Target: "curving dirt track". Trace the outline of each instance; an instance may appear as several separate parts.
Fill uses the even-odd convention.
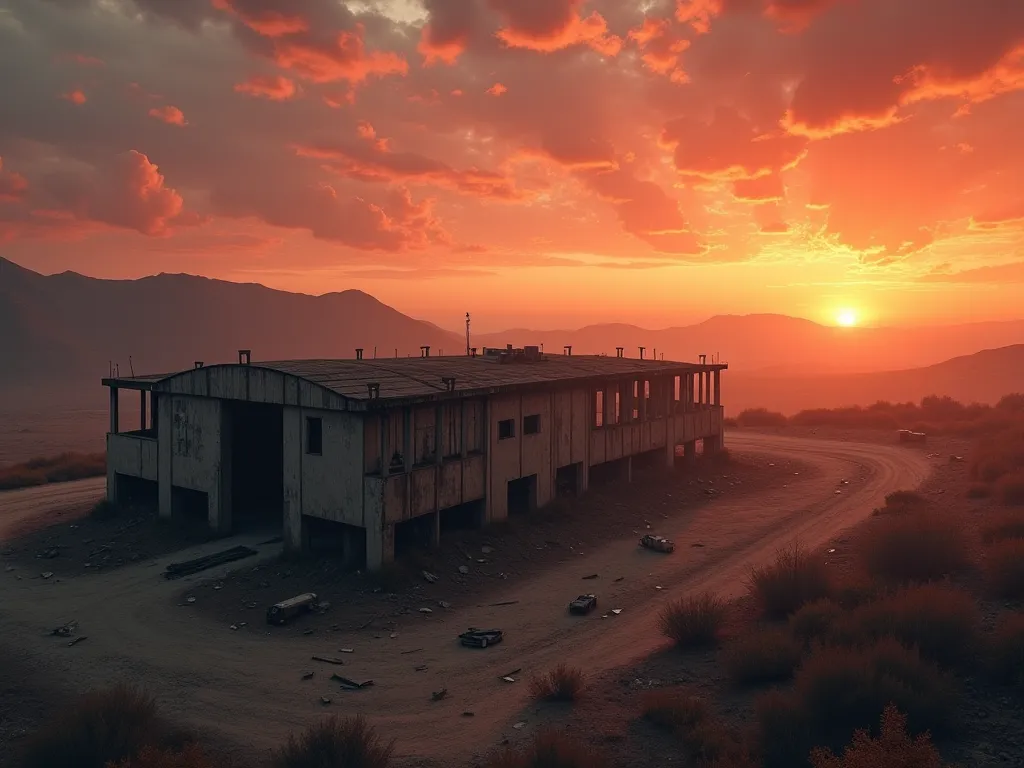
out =
[[[74,513],[81,514],[104,497],[106,477],[98,477],[62,483],[55,483],[9,491],[0,491],[0,542],[21,534],[34,527],[52,521],[54,515]]]
[[[0,620],[5,642],[33,655],[41,671],[73,680],[76,691],[126,678],[141,682],[157,694],[164,711],[193,725],[213,728],[234,742],[260,749],[278,746],[289,732],[313,722],[325,712],[318,697],[329,694],[334,712],[363,712],[386,733],[398,736],[397,757],[438,759],[448,766],[484,753],[509,732],[526,704],[526,685],[502,683],[498,678],[514,668],[538,672],[566,659],[595,673],[632,662],[663,645],[656,626],[659,606],[667,599],[705,588],[729,597],[740,594],[748,567],[771,558],[776,549],[795,539],[812,548],[865,517],[893,489],[917,487],[930,471],[929,462],[919,453],[899,447],[752,434],[730,434],[730,450],[790,457],[814,466],[818,470],[758,499],[717,499],[698,509],[683,511],[658,532],[675,538],[679,547],[672,557],[638,550],[633,540],[611,542],[599,551],[544,572],[493,601],[520,601],[504,607],[462,607],[412,619],[392,637],[386,631],[304,636],[299,628],[269,631],[262,624],[234,631],[173,604],[172,598],[188,581],[166,583],[159,575],[166,563],[238,543],[256,544],[252,537],[206,545],[145,565],[61,583],[0,573]],[[459,648],[454,636],[468,626],[502,626],[507,642],[484,651]],[[66,642],[42,636],[45,630],[74,617],[89,641],[68,649]],[[566,616],[565,603],[579,592],[598,593],[602,609],[583,619]],[[374,688],[346,693],[327,680],[333,670],[357,679],[374,678]],[[336,655],[341,647],[353,648],[341,669],[312,663],[311,654]],[[451,697],[431,703],[430,692],[445,686]],[[622,607],[622,615],[601,619],[602,612]],[[317,669],[315,678],[301,681],[302,672]],[[593,572],[601,575],[594,581],[580,580]],[[215,578],[215,570],[191,578]]]

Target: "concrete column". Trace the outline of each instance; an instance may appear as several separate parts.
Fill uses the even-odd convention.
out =
[[[381,438],[381,477],[386,480],[390,473],[392,450],[390,442],[390,435],[391,423],[389,414],[386,412],[381,412],[379,419],[379,426]]]
[[[691,440],[684,443],[684,466],[688,468],[692,467],[695,463],[696,459],[696,440]]]
[[[233,526],[232,477],[232,414],[221,400],[220,415],[220,464],[217,499],[210,495],[210,519],[211,529],[221,535],[227,535],[231,533]],[[282,517],[284,512],[282,504]]]
[[[648,399],[645,393],[649,382],[645,379],[640,379],[638,383],[638,394],[639,402],[638,413],[640,422],[647,421],[648,415],[647,413]]]
[[[466,417],[466,402],[463,398],[460,402],[460,455],[464,460],[468,455],[468,425]]]
[[[112,464],[108,461],[106,469],[106,499],[112,503],[118,503],[118,488],[117,477]],[[107,450],[109,456],[109,448],[110,436],[108,435],[106,440],[107,444]]]
[[[110,386],[110,423],[109,432],[115,434],[119,432],[119,392],[118,387]]]
[[[491,432],[492,428],[491,400],[488,396],[483,402],[482,412],[483,420],[483,443],[485,470],[485,485],[484,518],[485,524],[492,522],[493,510],[493,498],[494,494],[493,483],[493,457]]]
[[[166,521],[170,521],[172,517],[172,468],[173,464],[172,451],[172,400],[170,395],[157,397],[154,413],[157,433],[158,481],[158,510],[159,518]]]
[[[302,411],[296,407],[285,407],[283,415],[283,501],[283,534],[285,551],[292,554],[302,552],[306,544],[302,511],[301,485],[302,469],[302,458],[304,454],[304,443],[302,437]]]
[[[150,414],[151,428],[158,437],[159,434],[159,421],[158,417],[159,395],[155,392],[150,392]]]
[[[715,370],[713,375],[714,377],[714,395],[713,404],[717,406],[721,405],[721,370]]]
[[[377,571],[386,565],[394,562],[394,524],[384,524],[380,528],[374,527],[366,528],[366,563],[368,571]]]

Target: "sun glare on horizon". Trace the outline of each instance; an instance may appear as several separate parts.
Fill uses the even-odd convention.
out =
[[[838,311],[836,317],[836,321],[839,326],[846,327],[855,327],[858,323],[858,317],[856,311],[849,309],[843,309]]]

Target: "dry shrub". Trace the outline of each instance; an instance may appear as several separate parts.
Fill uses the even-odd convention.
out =
[[[327,766],[344,766],[348,768],[386,768],[390,763],[394,742],[385,743],[372,726],[361,716],[343,718],[332,716],[308,728],[299,736],[291,735],[287,743],[274,755],[273,764],[276,768],[323,768]]]
[[[521,750],[505,749],[486,764],[487,768],[606,768],[611,764],[601,754],[589,747],[565,736],[562,732],[551,729],[546,729],[539,732],[532,743]],[[350,765],[345,763],[338,763],[339,768]],[[317,768],[330,765],[325,763]]]
[[[1024,425],[1018,424],[979,440],[972,452],[970,466],[970,475],[972,479],[988,483],[994,482],[1003,476],[1024,468]]]
[[[914,738],[907,732],[907,718],[892,706],[887,706],[882,715],[879,739],[872,739],[868,729],[858,730],[855,734],[852,742],[844,751],[841,758],[826,749],[815,749],[810,756],[814,768],[943,768],[943,761],[927,733]]]
[[[1024,513],[1017,511],[1007,511],[986,522],[982,527],[982,537],[985,544],[1014,539],[1024,539]]]
[[[792,768],[807,765],[810,750],[816,746],[838,748],[849,742],[856,730],[869,728],[878,721],[887,706],[894,704],[907,715],[912,733],[930,732],[943,735],[951,729],[958,699],[952,680],[938,668],[921,659],[915,650],[908,649],[893,640],[884,640],[874,646],[863,648],[820,647],[811,655],[797,673],[793,689],[787,692],[775,691],[760,697],[756,705],[759,739],[765,768]]]
[[[763,408],[754,408],[741,411],[736,418],[737,425],[744,427],[777,427],[786,426],[789,420],[784,414]]]
[[[836,603],[826,598],[806,604],[789,617],[789,628],[792,635],[806,647],[810,647],[814,642],[822,640],[828,636],[833,626],[843,615],[843,609]]]
[[[127,758],[116,764],[110,764],[109,768],[213,768],[213,764],[206,757],[198,745],[190,744],[179,750],[173,749],[159,749],[152,747],[144,747],[135,757]]]
[[[988,588],[994,595],[1008,599],[1017,599],[1024,598],[1024,539],[1010,539],[993,544],[988,547],[985,554],[985,574]]]
[[[1024,692],[1024,613],[1014,613],[1001,617],[989,641],[989,666],[995,678],[1001,682],[1015,687]]]
[[[725,618],[725,603],[714,594],[706,592],[698,595],[673,601],[664,607],[659,618],[659,623],[662,634],[671,639],[679,648],[688,649],[712,646],[717,642],[719,633]]]
[[[797,610],[805,604],[828,596],[830,592],[829,576],[825,564],[821,558],[812,552],[805,551],[797,542],[778,551],[774,562],[770,565],[754,567],[751,571],[748,583],[748,589],[766,616],[770,618],[783,618]]]
[[[967,490],[966,496],[971,499],[986,499],[990,497],[992,491],[990,486],[984,483],[973,483]]]
[[[642,698],[643,716],[655,725],[672,730],[690,729],[698,723],[710,717],[711,713],[704,699],[699,696],[682,691],[661,689],[647,692]]]
[[[111,762],[116,763],[136,756],[145,747],[164,746],[166,735],[157,718],[155,703],[150,696],[131,686],[120,685],[106,691],[89,693],[38,732],[27,745],[24,760],[24,768],[104,768]]]
[[[885,509],[890,512],[895,513],[906,513],[924,508],[928,502],[926,497],[916,491],[906,490],[897,490],[886,495],[885,500]]]
[[[0,469],[0,491],[40,485],[53,482],[61,482],[100,476],[106,473],[105,455],[101,453],[97,454],[64,453],[51,457],[37,457],[25,462]]]
[[[1003,476],[997,481],[995,486],[997,497],[1003,504],[1014,506],[1024,506],[1024,470],[1018,470]]]
[[[964,665],[972,661],[976,654],[980,616],[973,598],[964,591],[936,584],[931,584],[906,588],[878,601],[861,606],[842,618],[833,628],[833,637],[841,641],[864,644],[875,642],[883,638],[893,638],[905,646],[917,648],[925,659],[944,666]]]
[[[724,651],[724,664],[736,683],[743,685],[754,685],[782,681],[791,678],[800,661],[803,649],[802,644],[785,631],[773,628],[746,635],[731,643]]]
[[[585,677],[583,672],[578,668],[570,666],[562,662],[546,675],[534,676],[530,682],[530,693],[537,700],[553,702],[573,702],[579,699],[585,686]]]
[[[967,544],[960,529],[950,522],[926,513],[916,512],[908,514],[877,519],[869,529],[864,544],[864,563],[868,572],[876,578],[892,583],[933,580],[966,569],[970,562]]]

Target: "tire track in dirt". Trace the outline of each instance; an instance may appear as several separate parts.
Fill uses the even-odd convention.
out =
[[[74,679],[76,689],[107,685],[115,679],[132,679],[152,689],[166,713],[194,725],[214,728],[231,740],[261,750],[279,745],[289,732],[315,721],[325,713],[318,698],[327,693],[335,702],[327,711],[365,714],[386,734],[398,737],[397,756],[442,759],[446,765],[484,753],[508,731],[527,701],[526,685],[498,681],[508,670],[542,671],[565,659],[595,674],[633,662],[663,645],[655,624],[663,601],[707,588],[729,597],[740,594],[749,566],[772,559],[776,549],[797,538],[808,547],[816,547],[868,515],[891,490],[916,487],[927,476],[931,465],[921,454],[900,447],[755,434],[733,434],[728,439],[731,450],[790,458],[815,466],[816,472],[756,498],[729,499],[727,493],[665,522],[658,532],[677,539],[677,553],[666,557],[638,549],[635,540],[618,541],[552,568],[490,600],[520,602],[500,608],[460,606],[402,627],[392,639],[387,632],[335,633],[310,637],[253,626],[234,631],[169,604],[182,582],[165,582],[159,575],[166,563],[240,543],[255,545],[260,539],[237,537],[103,575],[58,583],[0,578],[0,616],[6,641],[34,655],[41,672]],[[335,670],[310,662],[311,654],[335,655],[340,647],[354,648],[341,671],[351,677],[375,679],[375,688],[344,693],[326,679]],[[484,651],[459,648],[455,635],[469,626],[502,626],[507,641]],[[67,619],[78,618],[89,641],[73,648],[39,635]],[[593,590],[600,596],[600,610],[585,618],[566,616],[566,603],[577,594]],[[447,686],[451,698],[431,703],[430,692]],[[620,616],[601,619],[600,615],[610,608],[624,608]],[[306,669],[317,669],[313,681],[299,679]],[[193,577],[196,581],[216,578],[216,570]],[[581,581],[589,573],[601,574],[597,581]]]

